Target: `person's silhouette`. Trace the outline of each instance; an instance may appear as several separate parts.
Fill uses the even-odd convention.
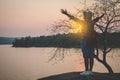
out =
[[[96,17],[96,18],[92,20],[92,12],[88,11],[84,11],[83,13],[84,17],[84,20],[80,20],[80,19],[74,16],[67,12],[67,10],[65,10],[61,9],[61,13],[64,14],[70,18],[70,19],[75,21],[76,22],[80,23],[82,27],[81,28],[81,35],[80,33],[81,37],[81,47],[84,59],[85,69],[85,71],[79,74],[82,75],[92,75],[93,73],[92,72],[94,61],[94,55],[95,41],[95,33],[96,33],[94,29],[94,25],[95,25],[97,21],[98,23],[98,20],[102,18],[104,15],[104,14],[99,17]]]

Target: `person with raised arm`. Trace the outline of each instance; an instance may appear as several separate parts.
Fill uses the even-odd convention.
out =
[[[61,13],[67,16],[72,20],[79,23],[82,27],[81,28],[81,35],[80,33],[81,39],[81,47],[83,55],[84,60],[85,70],[84,72],[80,73],[80,75],[92,75],[93,73],[92,72],[94,61],[94,55],[95,41],[96,43],[95,39],[96,37],[95,38],[95,33],[96,33],[94,29],[94,25],[95,25],[97,21],[98,23],[99,19],[101,19],[104,15],[104,14],[99,17],[96,17],[96,18],[92,20],[92,12],[88,11],[84,11],[83,14],[84,20],[80,20],[80,19],[74,16],[67,12],[67,10],[61,9]]]

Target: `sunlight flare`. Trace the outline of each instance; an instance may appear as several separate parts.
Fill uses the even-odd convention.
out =
[[[76,22],[72,22],[72,27],[71,28],[73,32],[77,33],[81,33],[81,31],[82,25],[80,23]]]

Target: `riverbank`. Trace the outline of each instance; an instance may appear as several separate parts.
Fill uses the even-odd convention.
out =
[[[80,72],[72,72],[70,73],[65,73],[57,75],[47,77],[38,79],[39,80],[120,80],[120,73],[116,73],[112,74],[108,73],[102,73],[94,72],[93,75],[87,76],[80,76]]]

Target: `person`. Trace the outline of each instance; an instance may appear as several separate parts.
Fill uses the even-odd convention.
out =
[[[81,28],[81,35],[80,33],[81,37],[81,47],[83,55],[84,60],[85,70],[84,72],[80,73],[80,75],[92,75],[93,73],[92,72],[94,61],[94,55],[95,41],[96,43],[95,38],[96,40],[95,33],[96,33],[94,29],[94,25],[95,25],[97,21],[98,23],[99,19],[101,19],[104,15],[104,14],[99,17],[96,17],[96,18],[92,20],[92,12],[88,11],[84,11],[83,14],[84,20],[80,20],[80,19],[74,16],[67,12],[67,10],[65,10],[61,9],[61,13],[67,16],[72,20],[74,20],[74,21],[79,23],[82,27]]]

